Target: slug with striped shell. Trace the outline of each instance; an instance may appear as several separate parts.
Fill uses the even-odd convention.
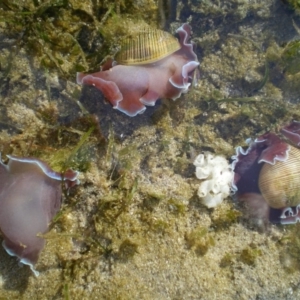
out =
[[[193,50],[193,44],[189,41],[191,32],[191,28],[188,24],[184,24],[177,29],[179,40],[167,32],[155,29],[146,29],[132,37],[126,38],[122,43],[120,52],[115,56],[115,61],[107,61],[103,66],[101,71],[91,74],[77,73],[77,84],[91,85],[100,90],[108,101],[112,104],[113,108],[117,109],[131,117],[144,112],[147,106],[154,106],[156,101],[160,98],[169,98],[175,100],[183,93],[187,91],[192,82],[194,73],[199,64],[197,57]]]
[[[300,122],[294,121],[282,128],[281,132],[285,139],[283,139],[274,133],[268,132],[251,141],[249,147],[245,150],[241,147],[236,147],[236,155],[232,157],[233,159],[232,167],[234,171],[234,177],[232,187],[235,192],[238,200],[246,203],[253,217],[264,221],[268,220],[273,223],[288,224],[293,224],[300,221]]]

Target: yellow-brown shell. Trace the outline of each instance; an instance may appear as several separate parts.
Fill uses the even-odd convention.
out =
[[[259,186],[261,193],[266,201],[270,207],[277,208],[281,208],[293,206],[297,206],[300,202],[300,150],[296,148],[291,146],[288,159],[284,162],[276,161],[277,162],[273,165],[265,163],[261,170],[259,177]]]
[[[133,65],[147,64],[155,62],[175,52],[180,49],[180,45],[178,40],[174,36],[167,32],[158,29],[146,28],[145,29],[132,36],[125,38],[122,42],[120,51],[116,54],[115,59],[118,64]]]

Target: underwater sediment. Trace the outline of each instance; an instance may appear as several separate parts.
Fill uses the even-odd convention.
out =
[[[300,22],[298,15],[281,1],[268,1],[254,3],[247,1],[190,1],[187,5],[175,0],[177,21],[168,18],[173,14],[165,7],[165,30],[173,34],[182,23],[189,22],[193,30],[192,37],[200,65],[200,80],[177,100],[160,100],[141,115],[131,118],[113,109],[96,89],[76,85],[75,72],[98,71],[102,60],[115,50],[113,45],[119,43],[115,31],[124,34],[120,28],[141,22],[160,27],[157,4],[153,1],[130,2],[115,1],[112,6],[106,1],[96,8],[94,1],[85,1],[84,7],[77,1],[51,1],[45,7],[28,0],[21,7],[14,1],[1,3],[0,42],[1,75],[0,80],[0,149],[3,158],[8,154],[26,157],[36,157],[48,163],[53,170],[61,172],[69,168],[79,171],[80,185],[63,194],[62,208],[50,225],[50,231],[44,235],[46,244],[35,267],[41,273],[36,279],[27,266],[22,267],[0,247],[0,297],[12,299],[175,299],[211,299],[220,293],[224,299],[299,299],[299,224],[288,226],[262,224],[248,217],[247,210],[230,196],[212,210],[202,204],[197,195],[200,180],[196,178],[193,162],[199,153],[208,152],[230,159],[238,145],[246,145],[245,140],[288,123],[293,119],[300,120],[297,55],[295,39]]]

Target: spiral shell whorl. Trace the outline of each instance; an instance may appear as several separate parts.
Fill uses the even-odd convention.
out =
[[[277,208],[281,208],[293,206],[297,206],[300,202],[300,149],[291,146],[288,159],[284,162],[278,161],[273,165],[265,163],[260,172],[259,179],[259,186],[261,193],[266,201],[270,207]]]

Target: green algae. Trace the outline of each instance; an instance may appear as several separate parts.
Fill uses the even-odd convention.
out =
[[[220,268],[226,269],[230,269],[232,270],[237,263],[241,263],[247,265],[251,267],[254,267],[257,263],[258,258],[262,256],[263,254],[261,249],[257,246],[252,243],[251,244],[239,251],[238,252],[230,253],[229,252],[225,253],[221,260],[219,264]]]
[[[143,202],[143,209],[150,211],[153,211],[161,201],[161,200],[165,198],[165,195],[163,194],[157,194],[154,190],[153,192],[149,191],[149,193],[144,197]]]
[[[207,228],[199,227],[194,229],[194,230],[190,232],[185,234],[185,238],[188,248],[194,250],[194,251],[198,256],[202,256],[206,254],[210,248],[216,245],[215,238],[208,232]]]
[[[300,1],[298,0],[285,0],[285,1],[291,8],[295,10],[298,15],[300,12]]]
[[[226,268],[232,266],[232,264],[233,264],[235,260],[235,256],[233,254],[229,253],[225,253],[225,254],[222,258],[220,262],[220,267],[222,268]]]
[[[127,262],[130,258],[131,260],[135,254],[138,253],[138,245],[135,243],[134,243],[128,239],[125,239],[121,244],[119,248],[117,258],[123,262]]]
[[[55,152],[55,153],[51,158],[51,166],[55,169],[60,168],[61,171],[66,171],[69,167],[75,169],[81,172],[85,172],[89,169],[90,161],[94,151],[92,150],[93,144],[88,142],[89,137],[95,129],[95,127],[91,127],[87,132],[83,133],[81,137],[76,146],[70,149],[66,148],[60,150]]]
[[[110,223],[113,223],[115,219],[119,217],[123,213],[127,210],[132,200],[137,187],[138,182],[136,178],[132,183],[132,178],[128,179],[124,176],[121,177],[117,185],[118,189],[113,189],[106,195],[100,199],[99,204],[99,215],[105,220]],[[131,182],[132,186],[129,188],[125,188],[125,181],[127,187]]]
[[[81,69],[86,69],[87,65],[83,53],[80,46],[74,37],[70,33],[62,31],[53,21],[53,12],[56,12],[55,18],[59,18],[64,10],[68,5],[68,0],[61,1],[54,0],[47,1],[39,5],[33,1],[26,1],[20,6],[13,3],[4,5],[2,12],[2,18],[5,19],[8,25],[8,30],[17,34],[22,32],[21,37],[15,41],[15,45],[19,52],[24,46],[30,53],[33,53],[40,58],[40,64],[48,68],[56,67],[64,76],[69,72],[74,72],[74,69],[68,69],[66,62],[66,58],[68,55],[76,68]],[[73,23],[77,17],[74,15]]]
[[[128,33],[128,28],[134,27],[137,20],[141,20],[141,6],[137,11],[137,6],[129,3],[122,5],[122,10],[127,11],[136,12],[135,18],[136,22],[132,22],[131,17],[121,17],[120,0],[113,3],[93,3],[89,1],[89,5],[82,5],[82,1],[72,0],[50,0],[43,3],[28,0],[19,5],[13,2],[9,3],[6,0],[2,5],[2,9],[0,17],[0,21],[5,21],[8,26],[6,30],[20,36],[15,42],[17,52],[24,47],[31,55],[34,54],[39,60],[39,65],[49,69],[55,69],[59,71],[61,76],[69,78],[76,72],[89,70],[89,65],[97,64],[108,55],[112,55],[114,44],[118,41],[115,38],[116,34],[122,37],[122,32]],[[155,9],[155,6],[149,7],[144,3],[142,13],[151,12]],[[90,37],[91,41],[81,40],[85,36]],[[107,43],[103,43],[103,36]],[[9,64],[6,70],[9,71]],[[85,45],[88,41],[89,46]],[[89,24],[88,28],[85,23]]]
[[[262,251],[256,246],[252,244],[252,245],[241,250],[241,251],[238,258],[241,262],[250,266],[251,266],[255,265],[257,258],[261,256],[262,255]]]
[[[172,199],[172,198],[168,200],[167,204],[170,212],[176,215],[184,215],[186,211],[186,205],[185,205],[178,199]]]
[[[212,216],[212,222],[213,220],[212,227],[216,230],[223,230],[228,227],[231,226],[239,221],[242,215],[242,213],[238,210],[234,208],[230,205],[229,207],[220,209],[215,211]]]
[[[300,71],[300,56],[299,52],[300,48],[300,41],[295,40],[297,41],[292,41],[287,44],[284,49],[281,55],[281,57],[285,71],[293,75],[299,73]]]

